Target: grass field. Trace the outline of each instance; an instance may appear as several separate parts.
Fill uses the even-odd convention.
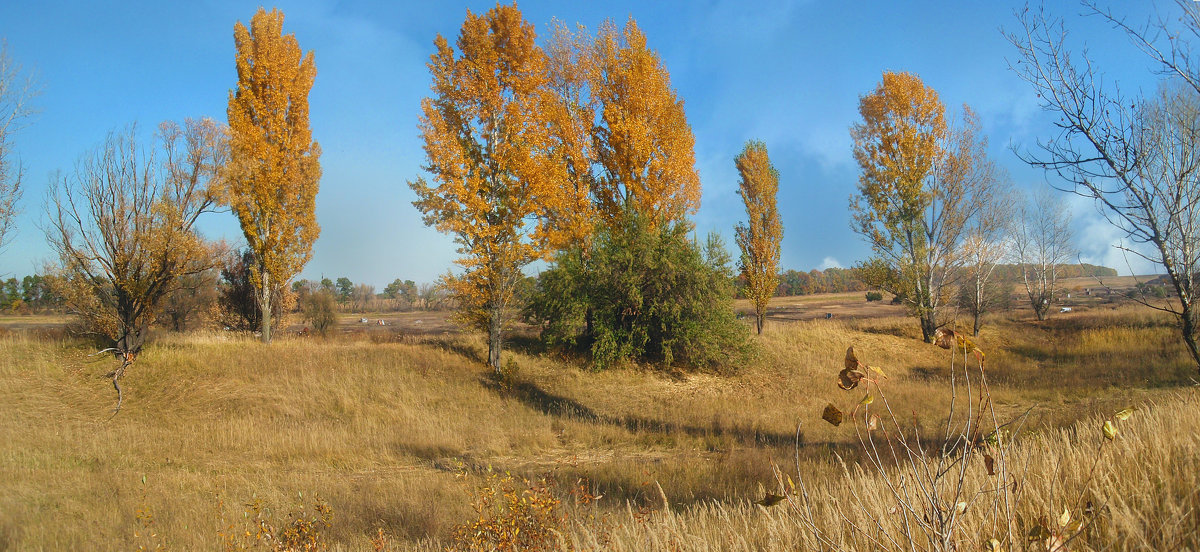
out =
[[[848,549],[874,547],[845,533],[846,522],[889,517],[886,497],[855,506],[853,496],[880,496],[880,470],[852,468],[867,457],[851,426],[826,424],[820,413],[830,403],[849,413],[864,394],[834,385],[847,347],[853,345],[862,361],[885,369],[887,401],[907,422],[926,429],[944,426],[951,397],[949,352],[920,342],[915,322],[896,315],[858,312],[861,293],[781,304],[791,323],[773,319],[759,338],[756,358],[732,375],[668,372],[633,366],[601,372],[517,338],[510,353],[519,370],[501,382],[482,367],[483,340],[443,330],[444,317],[405,314],[440,331],[404,331],[413,323],[367,328],[354,327],[327,339],[286,337],[269,346],[225,333],[161,334],[126,375],[124,410],[112,417],[115,394],[104,374],[114,366],[80,343],[18,327],[0,339],[0,550],[237,549],[263,545],[262,533],[300,527],[313,542],[335,549],[439,549],[452,543],[455,527],[481,519],[473,507],[487,491],[514,485],[516,495],[536,500],[539,477],[559,482],[548,493],[566,500],[555,511],[552,547],[634,550],[790,550],[817,545],[793,499],[767,510],[753,503],[798,468],[822,504],[815,518]],[[1037,516],[1058,520],[1063,508],[1078,511],[1086,494],[1097,511],[1069,549],[1196,549],[1200,527],[1198,412],[1193,383],[1195,372],[1168,319],[1142,307],[1097,301],[1039,324],[1018,313],[992,319],[976,342],[986,352],[991,399],[1001,420],[1028,413],[1009,454],[1028,468],[1028,497],[1017,509],[1026,530]],[[965,515],[962,550],[975,548],[988,537],[984,517]],[[1138,408],[1106,449],[1101,421],[1129,405]],[[564,493],[581,483],[600,500],[584,507]],[[1021,537],[1003,548],[1046,547]],[[846,316],[808,318],[839,306]],[[803,446],[793,443],[798,421],[803,423]],[[498,498],[483,510],[497,512]],[[853,467],[844,474],[839,456]]]

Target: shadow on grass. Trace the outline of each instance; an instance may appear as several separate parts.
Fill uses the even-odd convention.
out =
[[[569,418],[593,424],[605,424],[620,427],[632,433],[651,432],[699,437],[714,437],[731,439],[743,445],[759,445],[772,447],[793,446],[794,435],[765,431],[757,428],[716,423],[703,426],[670,422],[632,415],[614,416],[603,414],[573,399],[548,392],[534,383],[523,381],[506,386],[501,385],[494,377],[488,376],[481,381],[485,386],[515,398],[530,407],[550,416]]]

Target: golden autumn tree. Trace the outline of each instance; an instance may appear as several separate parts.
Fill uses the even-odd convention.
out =
[[[621,32],[610,21],[602,25],[596,37],[589,66],[591,94],[599,112],[599,119],[594,131],[595,156],[600,167],[593,194],[603,221],[610,225],[618,222],[628,210],[646,218],[652,226],[667,222],[683,221],[687,213],[698,210],[700,198],[700,181],[695,168],[694,137],[685,115],[684,104],[671,86],[669,73],[656,52],[647,47],[646,37],[631,17]]]
[[[747,294],[755,305],[757,333],[762,333],[768,303],[778,287],[778,268],[782,235],[782,226],[776,204],[778,185],[778,172],[771,163],[765,143],[751,140],[734,160],[740,176],[738,193],[745,203],[748,219],[746,224],[739,223],[736,228],[736,240],[741,252],[739,267],[747,282]]]
[[[851,198],[852,229],[866,238],[876,256],[857,268],[860,280],[898,295],[919,319],[924,340],[931,343],[950,290],[960,278],[964,254],[962,243],[965,233],[990,199],[997,180],[996,169],[986,156],[986,142],[980,134],[976,116],[966,108],[961,124],[953,127],[945,120],[945,109],[936,92],[911,73],[885,72],[877,89],[861,98],[859,109],[863,122],[852,127],[855,157],[861,169],[857,197]]]
[[[564,213],[563,204],[579,198],[570,186],[564,186],[563,144],[548,130],[547,111],[556,100],[547,86],[546,54],[536,45],[534,26],[525,22],[516,5],[499,5],[480,16],[468,11],[454,49],[440,34],[435,41],[437,52],[431,56],[432,96],[422,101],[421,130],[431,183],[422,178],[408,183],[418,198],[413,204],[423,213],[425,223],[455,237],[464,274],[445,278],[459,303],[461,321],[488,334],[488,365],[499,371],[504,328],[509,319],[517,283],[523,278],[522,267],[535,260],[547,257],[555,243],[563,242],[562,229],[546,222],[549,212]]]
[[[311,249],[320,232],[315,217],[315,202],[321,171],[319,163],[320,147],[311,137],[308,97],[316,74],[312,51],[303,54],[294,36],[282,34],[283,14],[275,8],[269,12],[261,9],[252,17],[249,30],[239,21],[235,26],[236,63],[238,76],[237,89],[230,92],[227,113],[231,136],[231,160],[223,199],[238,217],[245,237],[255,259],[251,273],[262,315],[262,340],[269,343],[271,338],[271,300],[279,297],[290,281],[311,258]]]

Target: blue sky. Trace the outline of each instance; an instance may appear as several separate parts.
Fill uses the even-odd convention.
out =
[[[1054,131],[1036,96],[1007,66],[1015,51],[999,30],[1016,28],[1016,2],[753,2],[700,0],[676,2],[521,2],[522,13],[546,36],[553,18],[594,28],[605,19],[635,18],[669,70],[696,137],[696,158],[703,189],[702,206],[694,218],[698,232],[719,231],[732,249],[733,226],[745,216],[736,191],[733,159],[748,139],[763,139],[781,176],[779,203],[784,225],[782,267],[806,270],[853,263],[869,256],[869,249],[849,230],[848,197],[855,192],[858,171],[852,157],[849,127],[858,121],[857,99],[874,88],[885,70],[914,72],[938,92],[951,113],[966,102],[979,112],[994,157],[1028,191],[1047,185],[1045,175],[1020,163],[1010,147],[1027,148]],[[420,100],[429,93],[428,60],[436,33],[455,38],[467,11],[485,12],[494,2],[313,1],[277,3],[302,48],[314,51],[318,74],[309,102],[314,136],[321,144],[323,173],[316,211],[323,231],[300,278],[341,277],[381,287],[395,278],[431,281],[451,268],[455,252],[451,239],[423,226],[406,182],[420,175],[423,158],[417,131]],[[159,2],[0,2],[0,37],[7,39],[9,55],[37,76],[45,92],[36,101],[41,111],[15,139],[15,149],[26,168],[26,188],[13,242],[0,253],[0,273],[5,277],[38,272],[50,257],[42,230],[46,184],[54,171],[70,172],[78,158],[101,143],[107,133],[136,122],[146,137],[160,121],[206,116],[224,121],[228,91],[235,85],[233,24],[248,20],[260,4],[229,1]],[[1095,18],[1082,18],[1075,2],[1048,2],[1047,9],[1064,17],[1074,46],[1086,46],[1102,68],[1127,91],[1154,90],[1156,79],[1147,60],[1120,35]],[[1071,199],[1077,244],[1084,260],[1130,271],[1111,243],[1120,238],[1086,200]],[[201,221],[206,237],[242,241],[234,215],[220,212]],[[1154,6],[1116,3],[1133,21],[1144,21]],[[1133,265],[1138,273],[1154,271],[1146,265]]]

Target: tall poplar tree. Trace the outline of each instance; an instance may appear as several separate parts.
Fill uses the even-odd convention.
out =
[[[518,283],[524,278],[521,269],[530,262],[547,257],[560,231],[546,222],[548,214],[578,194],[561,184],[562,156],[551,153],[556,149],[545,124],[547,104],[556,101],[547,86],[546,55],[536,44],[534,26],[525,22],[516,5],[499,5],[480,16],[468,11],[454,49],[440,34],[435,41],[437,52],[431,56],[432,96],[422,101],[421,129],[431,181],[420,178],[408,184],[419,198],[413,203],[424,215],[424,223],[454,236],[465,272],[445,278],[460,305],[459,320],[488,334],[488,365],[499,371],[504,327],[508,323]]]
[[[251,20],[249,30],[240,21],[234,26],[238,88],[230,92],[227,112],[231,136],[231,160],[224,200],[237,215],[255,260],[251,273],[262,315],[262,340],[269,343],[271,338],[271,299],[279,295],[310,258],[312,245],[320,233],[315,217],[315,202],[321,170],[319,165],[320,147],[311,137],[308,98],[316,73],[312,51],[303,54],[293,34],[282,35],[283,13],[275,9],[268,12],[260,8]]]
[[[739,223],[736,228],[736,240],[741,252],[739,266],[747,281],[747,294],[755,305],[757,333],[762,333],[768,303],[778,287],[778,268],[782,235],[782,226],[776,204],[778,185],[778,172],[771,163],[765,144],[759,141],[750,141],[734,160],[740,175],[739,194],[745,203],[748,219],[746,224]]]

